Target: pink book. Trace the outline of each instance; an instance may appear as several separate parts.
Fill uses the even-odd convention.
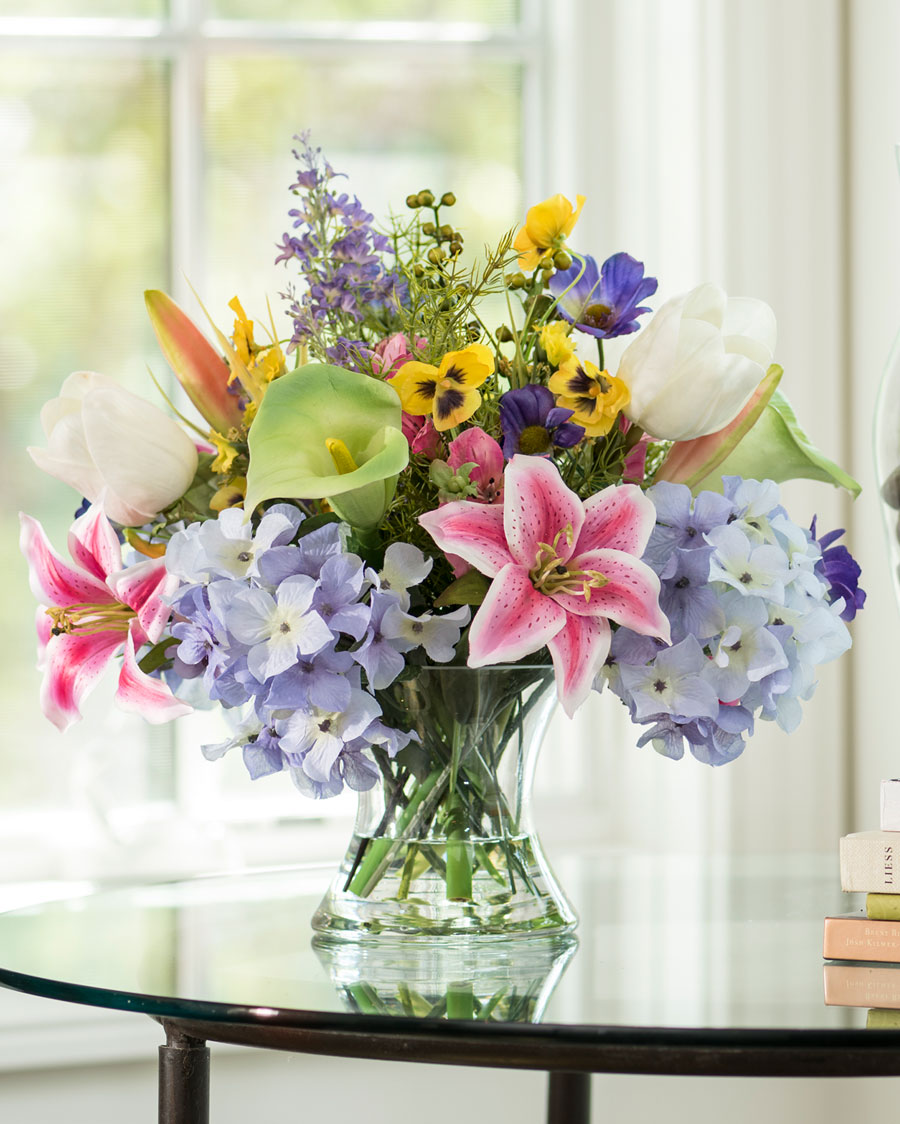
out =
[[[870,919],[862,911],[825,918],[823,955],[826,959],[887,962],[900,963],[900,921],[882,921]]]
[[[878,966],[844,963],[825,963],[824,968],[824,992],[826,1005],[889,1009],[900,1010],[900,966]]]

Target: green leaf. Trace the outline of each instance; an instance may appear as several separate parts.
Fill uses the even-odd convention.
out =
[[[476,570],[472,569],[446,587],[436,599],[434,603],[436,607],[471,605],[480,605],[483,601],[491,582],[487,577]]]
[[[721,476],[734,475],[756,479],[769,479],[779,482],[799,478],[818,480],[845,488],[855,497],[861,492],[861,485],[852,477],[815,447],[799,424],[792,408],[783,393],[776,391],[757,422],[732,453],[717,466],[717,477],[710,478],[708,487],[721,491]]]

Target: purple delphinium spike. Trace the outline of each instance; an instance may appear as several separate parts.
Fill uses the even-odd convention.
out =
[[[598,338],[610,338],[634,332],[639,328],[637,317],[652,310],[640,302],[654,294],[658,285],[656,278],[644,276],[644,265],[623,251],[607,259],[598,271],[596,260],[587,255],[583,262],[577,261],[567,270],[555,272],[549,283],[550,292],[558,299],[558,312],[579,330]]]

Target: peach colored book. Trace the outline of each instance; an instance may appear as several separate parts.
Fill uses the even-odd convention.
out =
[[[825,963],[824,968],[824,990],[825,1004],[830,1005],[900,1010],[900,967],[842,963]]]
[[[826,959],[863,961],[900,962],[900,921],[882,921],[870,919],[861,911],[853,913],[825,918],[823,955]]]

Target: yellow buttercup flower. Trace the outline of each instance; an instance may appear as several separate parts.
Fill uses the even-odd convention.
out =
[[[557,406],[574,411],[571,421],[584,427],[587,437],[605,436],[611,430],[619,414],[630,402],[630,394],[625,382],[605,371],[601,371],[591,362],[573,357],[561,365],[560,369],[549,379],[548,387],[557,397]]]
[[[547,356],[549,362],[552,366],[557,368],[575,356],[575,348],[569,334],[571,329],[569,324],[560,320],[544,325],[541,329],[539,336],[540,343]]]
[[[523,272],[536,270],[541,259],[548,251],[561,247],[574,227],[585,201],[585,196],[577,195],[575,209],[565,196],[557,194],[530,208],[527,214],[525,224],[517,233],[513,246],[519,253],[518,265]]]
[[[489,348],[480,344],[472,344],[463,349],[444,354],[439,367],[417,361],[411,361],[404,364],[388,384],[396,390],[406,413],[419,416],[432,414],[435,429],[443,431],[460,424],[472,416],[481,404],[481,396],[477,389],[494,372],[494,357]]]

